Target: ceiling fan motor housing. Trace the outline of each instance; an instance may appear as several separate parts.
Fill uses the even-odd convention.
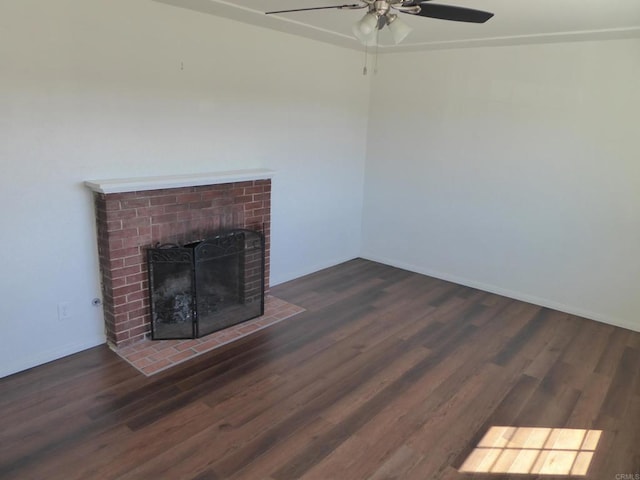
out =
[[[390,7],[390,3],[384,0],[375,0],[377,1],[373,2],[372,7],[370,11],[374,11],[377,15],[381,17],[387,15],[385,14],[389,13]]]

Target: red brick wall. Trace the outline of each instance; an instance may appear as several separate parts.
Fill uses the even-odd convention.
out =
[[[148,279],[145,249],[158,243],[172,243],[183,244],[207,238],[222,230],[237,228],[244,228],[261,231],[265,236],[265,289],[268,289],[270,249],[270,212],[271,180],[257,180],[237,183],[110,194],[94,193],[98,239],[99,260],[102,276],[102,287],[107,340],[110,344],[121,346],[140,340],[150,332],[150,315],[148,295]]]

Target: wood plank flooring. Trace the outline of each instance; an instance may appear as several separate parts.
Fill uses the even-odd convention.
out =
[[[461,473],[457,471],[491,426],[538,427],[599,430],[603,431],[586,478],[616,480],[616,474],[640,474],[640,334],[364,260],[358,259],[271,289],[274,295],[306,308],[306,312],[148,379],[103,346],[0,380],[0,479],[183,479],[187,480],[240,479],[287,480],[478,479],[569,478],[565,475],[548,476],[501,473]]]

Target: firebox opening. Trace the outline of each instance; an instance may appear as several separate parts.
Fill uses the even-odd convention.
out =
[[[152,339],[197,338],[262,315],[264,311],[264,236],[259,232],[238,229],[220,234],[209,239],[180,246],[172,245],[159,246],[148,250],[149,278],[152,319]]]

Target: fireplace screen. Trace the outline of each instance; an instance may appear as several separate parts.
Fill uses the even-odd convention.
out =
[[[148,249],[148,257],[153,339],[171,339],[196,338],[264,314],[264,236],[258,232],[247,230],[233,230],[206,240],[181,246],[165,245]]]

